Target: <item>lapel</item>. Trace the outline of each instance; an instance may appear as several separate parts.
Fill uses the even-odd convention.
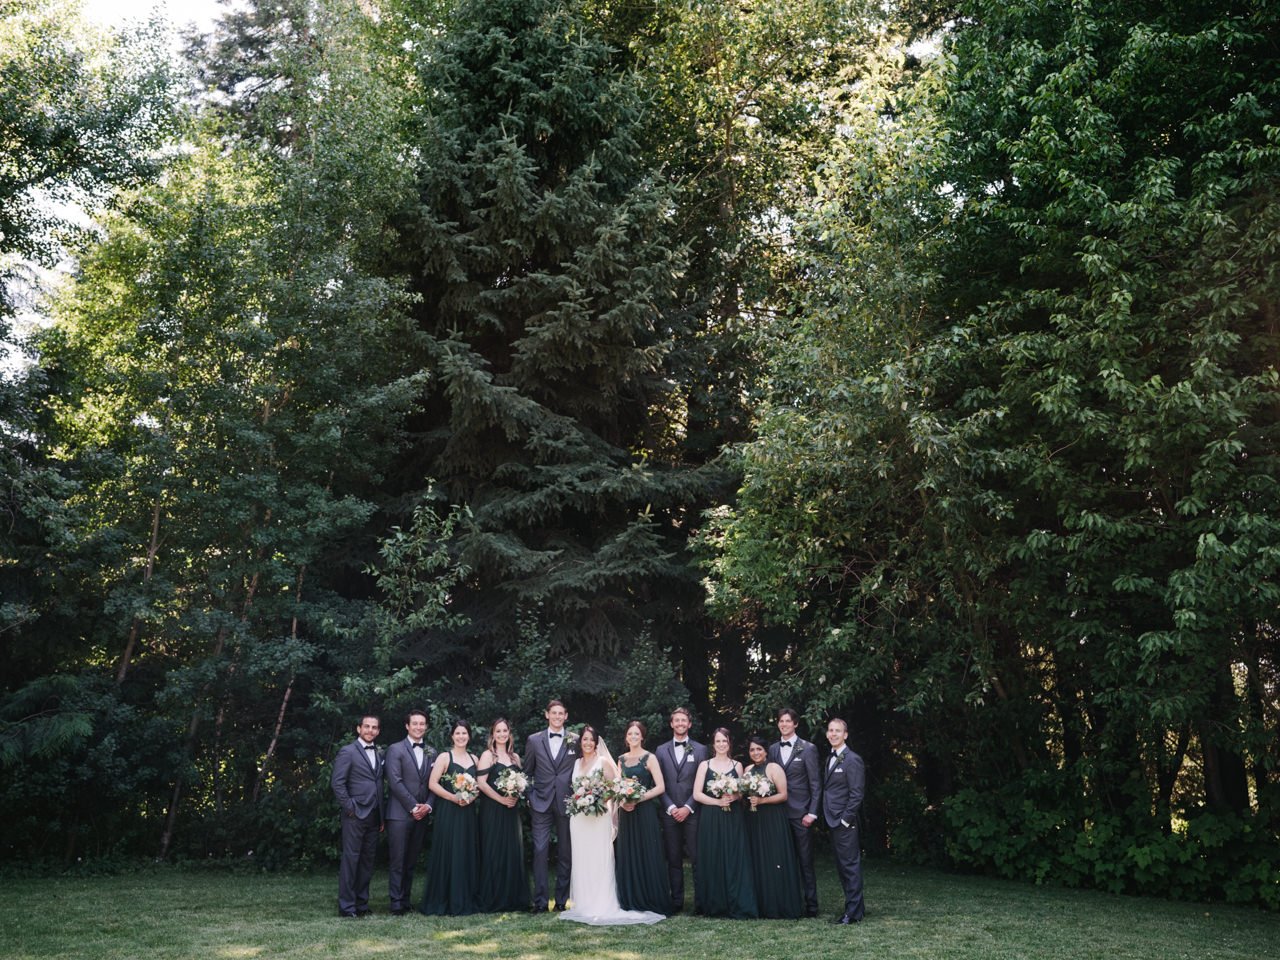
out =
[[[792,762],[801,750],[801,740],[797,737],[795,742],[790,751],[790,754],[786,761],[782,764],[784,772],[788,770]],[[782,741],[779,741],[778,753],[781,761],[781,753],[783,746]]]
[[[824,780],[829,783],[834,773],[834,771],[840,767],[840,761],[833,763],[831,762],[831,758],[828,758],[827,767]],[[832,757],[836,756],[834,753]]]
[[[570,741],[566,730],[561,737],[561,745],[559,755],[555,758],[554,763],[557,772],[561,770],[567,759],[571,765],[577,758],[571,756],[570,749]],[[550,751],[550,738],[548,734],[548,751]]]

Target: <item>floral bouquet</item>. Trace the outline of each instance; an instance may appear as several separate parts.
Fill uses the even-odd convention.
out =
[[[706,785],[706,793],[718,799],[741,794],[743,790],[742,780],[732,774],[718,775]],[[730,806],[724,806],[720,808],[726,812],[730,811]]]
[[[494,782],[494,788],[496,792],[505,797],[512,797],[518,800],[524,798],[529,785],[528,777],[519,770],[514,768],[507,768],[502,771]]]
[[[619,803],[641,803],[644,799],[647,789],[640,781],[634,778],[624,777],[613,782],[611,792],[611,798]]]
[[[753,771],[744,774],[740,781],[742,795],[752,799],[769,797],[774,795],[778,792],[775,783],[762,771]],[[751,804],[751,812],[756,812],[756,804]]]
[[[458,773],[451,776],[449,780],[454,794],[467,803],[473,802],[478,798],[479,792],[475,777],[468,773]]]
[[[597,816],[607,812],[611,792],[610,784],[598,770],[590,774],[575,777],[572,782],[572,792],[566,801],[566,813],[570,816],[580,815]]]

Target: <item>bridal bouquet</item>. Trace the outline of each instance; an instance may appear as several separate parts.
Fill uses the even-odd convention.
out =
[[[638,803],[642,802],[647,791],[646,787],[638,780],[634,778],[624,777],[613,782],[610,798],[619,803]]]
[[[458,773],[451,776],[449,780],[454,794],[467,803],[474,802],[480,793],[474,776],[468,773]]]
[[[762,771],[754,771],[744,774],[740,781],[742,795],[751,798],[763,798],[772,796],[777,793],[777,788],[771,779]],[[756,806],[752,803],[751,811],[756,813]]]
[[[518,800],[524,797],[529,785],[528,777],[519,770],[512,768],[507,768],[501,772],[494,782],[494,788],[496,792],[505,797],[513,797]]]
[[[706,793],[718,799],[741,794],[743,790],[742,780],[730,774],[718,775],[706,785]],[[720,808],[726,812],[731,809],[728,805]]]
[[[607,812],[610,795],[610,784],[599,771],[576,777],[572,780],[572,792],[566,802],[566,813],[570,816],[580,815],[597,816]]]

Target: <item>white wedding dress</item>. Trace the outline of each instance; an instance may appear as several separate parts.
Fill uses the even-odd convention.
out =
[[[560,913],[558,918],[594,925],[652,924],[665,919],[664,915],[646,911],[630,911],[622,909],[617,899],[612,817],[608,813],[597,816],[577,815],[570,818],[571,856],[570,908]],[[581,770],[575,761],[574,777],[584,775],[599,768],[602,760],[597,756],[590,767]]]

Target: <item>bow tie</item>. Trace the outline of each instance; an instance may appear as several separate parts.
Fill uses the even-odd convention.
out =
[[[368,750],[376,750],[376,746],[371,744],[363,745],[363,749]]]
[[[788,747],[789,748],[793,748],[795,744],[795,740],[787,740],[782,742],[782,746]]]
[[[674,745],[678,747],[682,747],[682,748],[687,746],[688,742],[687,740],[678,740],[674,741]]]
[[[550,732],[549,736],[553,738],[563,737],[563,733]]]
[[[413,748],[422,749],[425,745],[421,742],[415,742],[411,744]]]

